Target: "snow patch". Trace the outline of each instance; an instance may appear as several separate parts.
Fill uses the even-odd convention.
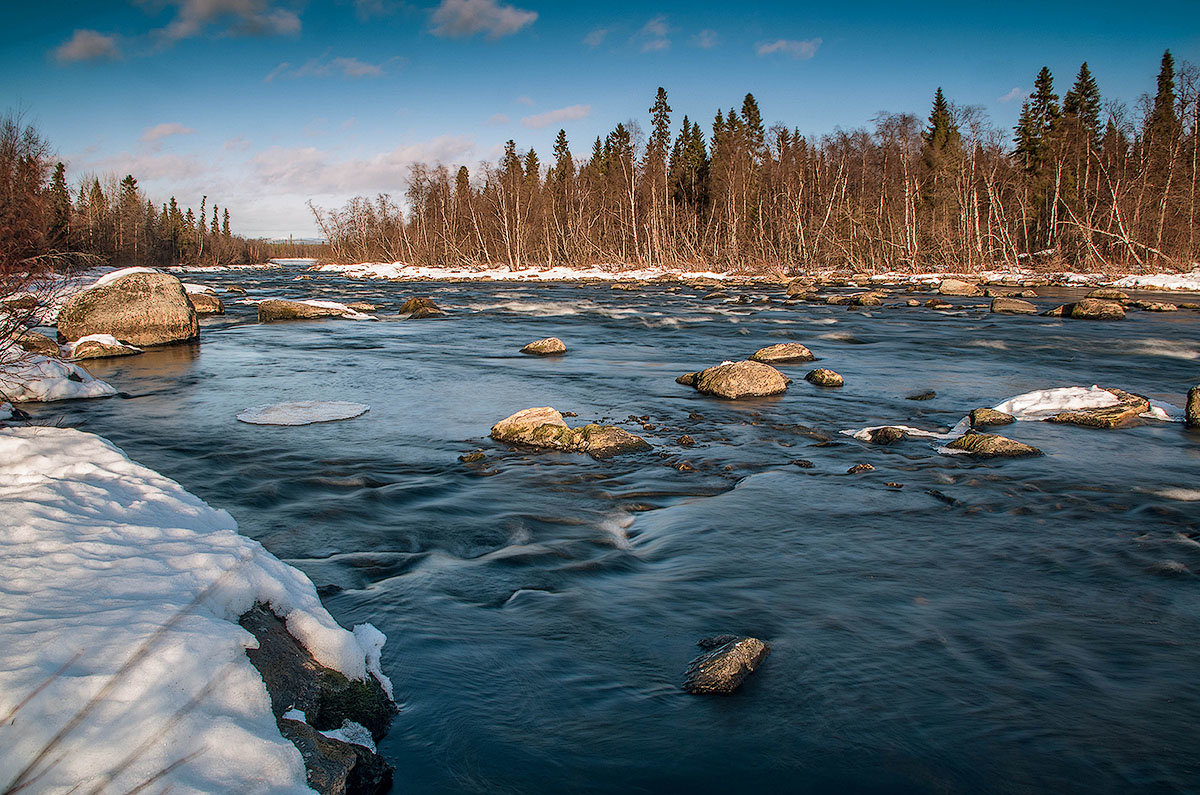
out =
[[[272,404],[264,404],[247,409],[236,415],[237,419],[248,424],[265,425],[297,426],[356,418],[370,410],[369,405],[340,401],[300,401]]]
[[[208,286],[194,283],[183,282],[182,283],[186,293],[191,294],[206,294],[215,295],[216,293],[215,289]]]
[[[1112,286],[1117,288],[1146,290],[1200,292],[1200,266],[1185,274],[1167,274],[1129,275],[1109,283]]]
[[[137,352],[143,352],[143,349],[124,343],[113,336],[108,334],[91,334],[80,338],[63,346],[62,349],[68,356],[74,356],[76,348],[86,342],[95,342],[106,346],[122,348]]]
[[[38,765],[36,791],[130,791],[165,770],[154,789],[181,793],[308,791],[301,753],[279,734],[263,680],[244,652],[257,641],[236,622],[255,603],[268,604],[320,664],[361,680],[377,661],[382,635],[372,628],[342,629],[322,606],[310,579],[237,532],[237,522],[226,512],[212,508],[174,482],[134,462],[103,438],[71,429],[30,427],[0,430],[0,580],[5,591],[0,603],[0,786],[6,786],[79,711],[87,710],[50,757],[56,763]],[[362,637],[372,638],[371,648],[363,649]]]
[[[116,394],[116,389],[105,382],[96,379],[78,365],[36,354],[22,354],[12,349],[0,351],[0,390],[11,402],[44,402],[73,399],[104,397]]]
[[[402,280],[465,280],[498,281],[604,281],[651,280],[667,278],[704,278],[718,280],[728,279],[730,275],[708,271],[693,272],[656,268],[646,268],[630,270],[607,270],[601,267],[575,268],[560,266],[541,268],[512,269],[506,266],[477,269],[445,266],[439,267],[415,266],[398,263],[326,264],[308,268],[315,272],[336,273],[358,278]]]
[[[328,738],[364,747],[375,753],[376,747],[370,731],[360,724],[346,719],[339,729],[319,732]]]
[[[307,299],[298,302],[311,306],[339,311],[344,319],[364,321],[370,321],[377,320],[377,318],[354,310],[342,303],[327,300]]]
[[[956,434],[952,432],[948,433],[933,432],[904,425],[892,425],[869,426],[865,428],[842,430],[840,433],[862,441],[870,441],[873,432],[886,427],[893,427],[903,430],[910,436],[915,437],[941,439],[948,439],[955,438]]]
[[[87,289],[94,289],[111,283],[128,275],[140,273],[159,273],[160,271],[147,267],[138,266],[119,269],[105,274],[92,283]]]

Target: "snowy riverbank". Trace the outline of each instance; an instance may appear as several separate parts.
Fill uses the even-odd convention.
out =
[[[237,621],[257,603],[268,605],[318,663],[358,680],[373,675],[390,695],[390,684],[378,666],[385,636],[369,624],[343,630],[323,607],[309,578],[237,532],[237,522],[225,511],[214,509],[173,481],[128,459],[120,450],[98,436],[62,427],[0,428],[0,511],[5,517],[0,538],[0,746],[0,785],[8,787],[36,776],[35,791],[98,790],[129,791],[151,779],[157,792],[308,791],[301,752],[281,736],[262,677],[245,654],[258,643]]]

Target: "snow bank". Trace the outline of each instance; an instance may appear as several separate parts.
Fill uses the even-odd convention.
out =
[[[994,410],[1011,415],[1018,421],[1038,421],[1065,411],[1099,408],[1117,405],[1121,402],[1116,396],[1097,385],[1086,387],[1079,386],[1036,390],[1013,397],[992,407]],[[1178,408],[1151,400],[1151,411],[1142,413],[1142,417],[1167,421],[1182,420]],[[958,436],[970,429],[970,417],[965,417],[952,429],[951,434]]]
[[[86,342],[95,342],[106,346],[122,348],[137,352],[143,352],[143,349],[124,343],[113,336],[108,334],[93,334],[86,335],[74,341],[61,346],[67,356],[73,356],[78,346]]]
[[[1163,274],[1135,275],[1126,276],[1110,283],[1113,287],[1129,289],[1200,292],[1200,266],[1185,274]]]
[[[245,410],[235,416],[238,420],[248,424],[268,425],[295,426],[349,419],[359,416],[369,411],[370,407],[364,404],[336,401],[301,401],[256,406]]]
[[[12,349],[0,352],[0,391],[12,402],[30,402],[105,397],[116,394],[116,389],[110,385],[93,377],[78,365],[36,354],[22,354]]]
[[[162,270],[173,273],[211,273],[248,270],[272,270],[279,269],[280,265],[269,262],[267,263],[227,265],[219,265],[201,266],[197,265],[187,266],[178,265],[166,267]]]
[[[712,272],[689,272],[657,268],[646,268],[634,270],[606,270],[598,267],[576,268],[561,266],[542,268],[511,269],[506,266],[478,269],[448,266],[442,267],[413,266],[402,263],[361,263],[357,264],[326,264],[313,267],[312,271],[342,274],[357,278],[408,280],[451,280],[462,279],[486,281],[570,281],[593,280],[603,281],[652,280],[664,278],[705,278],[719,280],[727,279],[731,275]]]
[[[257,641],[236,622],[256,602],[268,604],[319,663],[359,679],[372,671],[389,694],[390,684],[377,668],[383,635],[368,624],[346,632],[321,605],[311,581],[270,554],[257,542],[238,535],[236,522],[227,512],[213,509],[169,479],[134,462],[102,438],[70,429],[34,427],[0,430],[0,545],[0,749],[0,788],[7,787],[76,714],[83,719],[36,768],[36,791],[129,791],[166,769],[153,788],[175,792],[308,792],[301,754],[279,734],[264,683],[243,652]]]
[[[187,294],[206,294],[215,295],[216,293],[214,288],[204,285],[186,282],[181,282]]]

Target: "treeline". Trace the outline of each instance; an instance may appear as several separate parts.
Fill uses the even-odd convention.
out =
[[[180,205],[173,196],[167,203],[157,204],[142,191],[133,175],[84,178],[76,188],[69,187],[64,163],[52,161],[50,145],[37,130],[11,114],[0,120],[0,270],[24,273],[42,266],[61,267],[75,262],[126,265],[220,265],[258,263],[279,256],[322,256],[326,247],[248,239],[232,233],[230,211],[202,197],[197,211]]]
[[[1169,52],[1163,56],[1155,93],[1144,97],[1134,113],[1118,101],[1105,102],[1085,62],[1060,102],[1050,70],[1042,68],[1013,133],[994,128],[979,107],[954,105],[937,89],[927,122],[905,113],[880,113],[868,127],[810,139],[781,124],[766,129],[757,101],[748,93],[739,107],[717,112],[708,133],[686,116],[674,129],[667,94],[661,87],[650,110],[648,139],[635,122],[619,124],[581,160],[573,155],[564,130],[559,132],[547,167],[533,149],[521,152],[511,139],[499,164],[483,164],[477,172],[423,164],[412,167],[403,207],[391,195],[354,199],[339,209],[312,208],[337,261],[385,260],[423,264],[587,265],[604,263],[727,268],[971,270],[1033,262],[1087,270],[1183,267],[1200,259],[1198,192],[1200,181],[1200,81],[1193,66],[1178,71]]]

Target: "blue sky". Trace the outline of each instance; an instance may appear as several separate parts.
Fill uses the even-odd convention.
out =
[[[403,193],[408,163],[418,160],[468,164],[496,158],[508,137],[548,158],[554,134],[565,127],[577,157],[618,122],[636,118],[643,126],[657,86],[667,88],[677,124],[685,112],[707,127],[718,107],[739,106],[746,91],[755,93],[767,123],[782,122],[812,136],[866,124],[880,110],[914,112],[924,117],[936,86],[957,103],[981,106],[997,125],[1010,128],[1040,66],[1050,66],[1062,95],[1086,59],[1105,94],[1134,106],[1140,94],[1153,90],[1161,52],[1170,47],[1178,62],[1200,62],[1200,7],[1195,0],[1130,3],[981,2],[955,5],[864,0],[855,3],[671,1],[409,0],[97,0],[78,2],[13,0],[0,7],[0,97],[42,129],[76,178],[85,173],[132,172],[153,196],[198,206],[201,194],[232,210],[235,230],[252,235],[312,235],[316,229],[305,201],[331,207],[356,194]]]

